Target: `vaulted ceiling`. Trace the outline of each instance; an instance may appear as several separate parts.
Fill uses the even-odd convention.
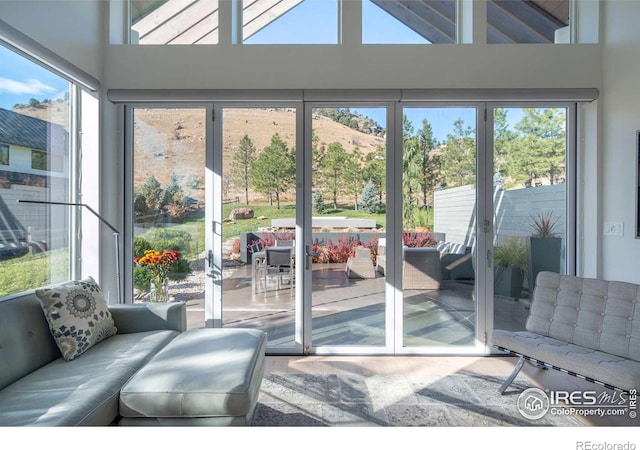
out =
[[[133,28],[141,44],[216,44],[218,39],[218,0],[134,0],[132,4]],[[569,24],[569,0],[493,0],[488,2],[487,15],[487,37],[489,43],[509,43],[513,42],[542,43],[554,42],[555,30]],[[370,0],[376,5],[432,43],[454,43],[456,39],[456,0]],[[305,0],[243,0],[243,39],[247,39],[297,6]]]

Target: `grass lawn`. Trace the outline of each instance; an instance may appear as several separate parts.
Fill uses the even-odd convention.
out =
[[[236,208],[248,207],[254,210],[254,218],[251,219],[239,220],[234,223],[223,223],[223,241],[239,236],[243,233],[257,230],[262,227],[267,227],[271,225],[271,219],[286,218],[295,218],[296,213],[295,204],[281,204],[281,209],[265,204],[252,204],[248,205],[240,204],[228,204],[223,206],[223,217],[228,218],[232,210]],[[372,214],[362,210],[356,211],[347,207],[336,209],[327,209],[321,214],[314,212],[313,217],[321,217],[342,216],[352,218],[366,218],[375,219],[378,228],[385,227],[386,213],[378,214]],[[257,219],[263,215],[264,219]]]
[[[64,281],[68,279],[68,249],[61,249],[33,255],[29,254],[19,258],[15,258],[0,262],[0,297],[44,286],[54,281]],[[54,269],[54,273],[50,272]]]

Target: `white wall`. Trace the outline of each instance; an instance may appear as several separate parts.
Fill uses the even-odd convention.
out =
[[[613,236],[602,236],[602,246],[603,266],[602,276],[607,279],[628,281],[640,283],[640,239],[635,239],[636,145],[635,140],[636,130],[640,129],[640,28],[637,23],[640,16],[640,1],[620,1],[607,1],[605,8],[604,25],[604,74],[602,96],[603,107],[602,122],[603,137],[602,142],[603,222],[624,222],[624,233],[623,237]]]
[[[78,1],[68,0],[10,1],[1,0],[0,5],[0,18],[7,23],[98,79],[102,79],[102,41],[105,34],[104,29],[103,13],[108,3],[100,0],[86,0]]]

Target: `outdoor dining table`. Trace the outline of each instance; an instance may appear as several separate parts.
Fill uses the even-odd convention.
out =
[[[252,271],[251,275],[252,283],[252,293],[255,295],[257,292],[257,274],[259,270],[266,270],[266,253],[267,249],[272,248],[276,248],[280,250],[284,247],[278,246],[271,247],[266,247],[265,249],[252,253]],[[295,253],[291,247],[291,263],[292,271],[294,266],[295,260]],[[266,284],[265,287],[266,290]]]

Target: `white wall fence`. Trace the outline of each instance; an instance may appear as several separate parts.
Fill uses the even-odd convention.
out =
[[[566,184],[561,184],[509,190],[496,189],[494,193],[494,231],[496,240],[501,240],[509,236],[524,237],[533,235],[533,219],[540,215],[548,212],[552,212],[552,220],[557,220],[554,231],[559,237],[565,237],[566,231]],[[476,201],[476,190],[474,185],[469,185],[435,192],[434,199],[434,231],[446,233],[446,240],[459,243],[473,244],[475,239]]]

